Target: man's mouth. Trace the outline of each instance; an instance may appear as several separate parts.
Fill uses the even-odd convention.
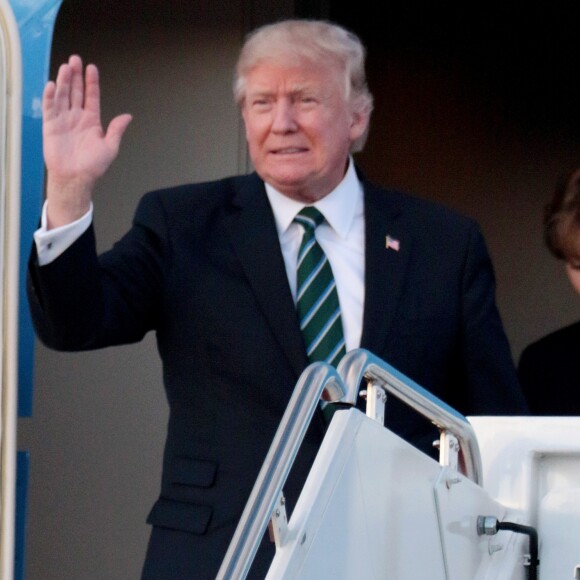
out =
[[[285,155],[301,153],[305,152],[308,150],[306,148],[296,147],[286,147],[284,148],[276,149],[272,150],[272,153],[276,155]]]

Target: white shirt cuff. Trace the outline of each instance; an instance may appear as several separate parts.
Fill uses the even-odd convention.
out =
[[[49,264],[59,256],[75,242],[89,227],[92,221],[93,215],[93,207],[92,202],[87,213],[77,220],[66,225],[49,230],[47,230],[47,220],[46,216],[47,202],[45,201],[43,206],[41,218],[41,227],[34,232],[34,239],[37,251],[39,265],[42,266]]]

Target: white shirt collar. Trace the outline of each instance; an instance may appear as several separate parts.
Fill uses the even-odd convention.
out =
[[[354,219],[358,205],[362,204],[363,192],[362,185],[357,177],[352,157],[350,157],[347,171],[343,179],[334,190],[313,205],[322,213],[329,224],[341,238],[346,238]],[[292,223],[295,216],[306,204],[294,200],[281,193],[265,182],[266,191],[274,214],[278,234],[283,235]]]

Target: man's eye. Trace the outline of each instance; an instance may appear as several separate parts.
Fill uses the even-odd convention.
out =
[[[251,104],[252,108],[258,110],[265,110],[271,107],[271,102],[267,99],[256,99],[251,102]]]

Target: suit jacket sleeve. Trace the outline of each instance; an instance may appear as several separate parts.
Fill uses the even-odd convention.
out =
[[[146,196],[139,206],[132,229],[116,244],[114,249],[97,256],[93,225],[64,253],[48,265],[39,267],[34,244],[30,253],[27,281],[27,293],[33,322],[39,339],[47,346],[58,350],[73,351],[101,348],[107,346],[137,342],[154,327],[158,309],[158,298],[162,282],[164,246],[163,223],[156,215],[162,215],[151,196]]]

